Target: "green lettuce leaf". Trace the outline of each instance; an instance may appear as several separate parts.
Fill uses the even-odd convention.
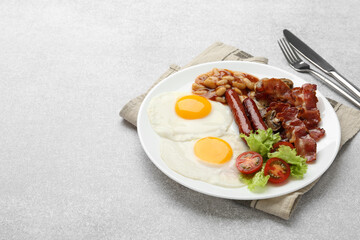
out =
[[[297,155],[296,149],[292,149],[288,146],[283,145],[279,147],[277,151],[273,153],[269,153],[268,156],[270,158],[276,157],[282,159],[288,163],[292,165],[290,167],[291,173],[291,175],[298,178],[302,178],[306,172],[307,168],[306,159],[302,157]]]
[[[268,180],[270,177],[269,175],[267,176],[264,175],[264,168],[265,164],[263,164],[262,170],[258,172],[254,175],[249,176],[249,175],[244,174],[240,174],[240,181],[248,185],[248,189],[251,191],[255,191],[263,187],[267,184]]]
[[[266,129],[268,130],[258,130],[254,133],[251,133],[248,137],[244,134],[240,134],[240,137],[244,138],[246,141],[251,151],[253,151],[257,152],[263,156],[263,158],[267,158],[267,155],[271,149],[273,145],[274,144],[281,140],[279,133],[273,134],[273,132],[271,128]]]

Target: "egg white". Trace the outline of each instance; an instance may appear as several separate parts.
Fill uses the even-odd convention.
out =
[[[212,108],[210,114],[203,118],[191,120],[184,119],[178,116],[175,111],[175,105],[177,100],[181,97],[192,94],[177,92],[167,92],[156,96],[150,101],[147,111],[150,122],[155,132],[162,137],[175,141],[187,141],[201,138],[204,136],[221,137],[229,128],[233,121],[232,113],[229,107],[218,102],[210,101]]]
[[[198,158],[194,153],[194,145],[198,139],[182,142],[178,142],[163,138],[161,141],[161,156],[163,160],[169,168],[182,175],[189,178],[209,183],[215,185],[234,188],[245,186],[239,179],[239,172],[235,165],[237,156],[248,149],[244,142],[240,139],[239,135],[233,132],[225,132],[221,138],[222,139],[229,143],[233,151],[232,159],[223,164],[214,164],[208,163]]]

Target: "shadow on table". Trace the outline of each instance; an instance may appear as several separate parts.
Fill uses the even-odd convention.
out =
[[[297,224],[297,220],[307,208],[312,208],[313,203],[324,197],[338,179],[331,177],[336,175],[338,168],[342,163],[343,159],[335,159],[332,165],[313,188],[303,196],[289,221],[279,218],[249,207],[251,201],[231,200],[209,196],[192,190],[185,187],[169,178],[158,169],[156,167],[143,151],[144,159],[149,161],[144,161],[146,172],[146,178],[149,178],[152,182],[156,182],[159,188],[159,191],[166,195],[170,198],[179,206],[200,215],[207,216],[214,218],[236,220],[236,219],[241,220],[246,219],[246,221],[256,221],[270,219],[284,225],[288,225]],[[125,121],[120,124],[136,129],[137,128]],[[347,149],[348,143],[340,150],[339,155]]]
[[[189,189],[169,178],[153,165],[149,158],[148,161],[144,161],[146,172],[145,178],[147,178],[152,182],[156,182],[159,190],[162,194],[166,195],[166,197],[173,201],[177,208],[183,208],[187,211],[190,211],[199,215],[214,218],[236,220],[246,219],[248,221],[257,221],[262,217],[274,219],[276,221],[283,222],[283,220],[278,218],[261,212],[245,205],[250,203],[247,201],[242,201],[225,199],[209,196]],[[144,159],[148,158],[144,152]]]

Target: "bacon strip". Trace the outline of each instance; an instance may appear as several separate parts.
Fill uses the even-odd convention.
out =
[[[294,88],[292,89],[280,79],[272,78],[270,79],[263,79],[256,84],[256,93],[255,95],[256,99],[267,102],[269,104],[273,102],[281,102],[286,103],[290,105],[299,109],[298,118],[303,121],[308,130],[318,129],[313,131],[313,135],[316,136],[315,139],[317,141],[324,137],[325,133],[324,129],[319,129],[318,126],[321,120],[320,113],[316,105],[318,101],[316,96],[316,92],[317,86],[313,84],[305,84],[300,87]]]
[[[298,114],[299,116],[299,109],[295,107],[291,107],[289,104],[277,102],[274,102],[270,104],[269,108],[275,110],[277,113],[276,117],[280,120],[285,131],[286,137],[290,143],[294,143],[296,149],[298,154],[306,158],[308,162],[313,162],[316,158],[316,147],[317,145],[315,140],[310,134],[303,121],[299,119]]]
[[[312,162],[315,160],[316,160],[316,141],[309,135],[307,135],[296,139],[295,144],[294,144],[298,154],[306,158],[307,159],[306,161],[307,163]]]
[[[299,88],[294,88],[292,94],[294,100],[294,106],[300,109],[299,117],[304,123],[309,130],[316,129],[321,120],[319,111],[316,105],[318,101],[316,96],[316,92],[317,86],[313,84],[305,84]],[[316,139],[320,139],[324,136],[325,132],[324,130],[320,131],[317,131]]]
[[[279,79],[273,78],[269,79],[264,79],[256,83],[256,89],[255,98],[258,100],[268,101],[268,103],[276,101],[287,102],[293,102],[292,96],[292,92],[289,86],[285,83]]]
[[[319,127],[308,130],[310,135],[316,142],[320,140],[323,136],[324,138],[325,132],[325,130],[321,128],[317,128]]]
[[[325,134],[325,130],[318,127],[321,120],[320,113],[316,106],[318,101],[316,94],[317,85],[311,84],[305,84],[301,87],[290,89],[290,87],[279,79],[273,78],[271,79],[264,79],[257,83],[255,97],[259,100],[267,102],[269,105],[269,109],[275,110],[277,114],[276,117],[281,121],[283,129],[284,129],[282,133],[287,140],[295,145],[298,154],[306,158],[308,163],[316,160],[316,141],[319,141]]]
[[[294,105],[297,107],[301,107],[308,110],[312,109],[316,109],[318,100],[316,96],[316,92],[317,86],[313,84],[305,84],[301,86],[303,87],[299,87],[292,89],[292,96],[295,100]]]
[[[325,134],[325,130],[318,127],[321,120],[320,113],[317,107],[318,100],[316,96],[316,92],[317,86],[313,84],[305,84],[301,87],[297,87],[292,89],[280,79],[273,78],[269,79],[263,79],[256,83],[256,89],[255,98],[269,106],[268,110],[276,110],[276,117],[281,121],[283,129],[281,133],[282,138],[286,139],[295,145],[298,154],[306,158],[308,163],[316,160],[316,141],[319,141]]]

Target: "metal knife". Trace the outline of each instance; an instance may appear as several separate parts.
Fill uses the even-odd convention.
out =
[[[331,65],[319,55],[307,45],[298,38],[288,30],[284,28],[283,33],[288,42],[305,58],[324,72],[332,77],[336,80],[337,80],[339,84],[345,88],[352,94],[360,100],[360,91],[357,87],[344,77],[337,72],[335,68]]]

